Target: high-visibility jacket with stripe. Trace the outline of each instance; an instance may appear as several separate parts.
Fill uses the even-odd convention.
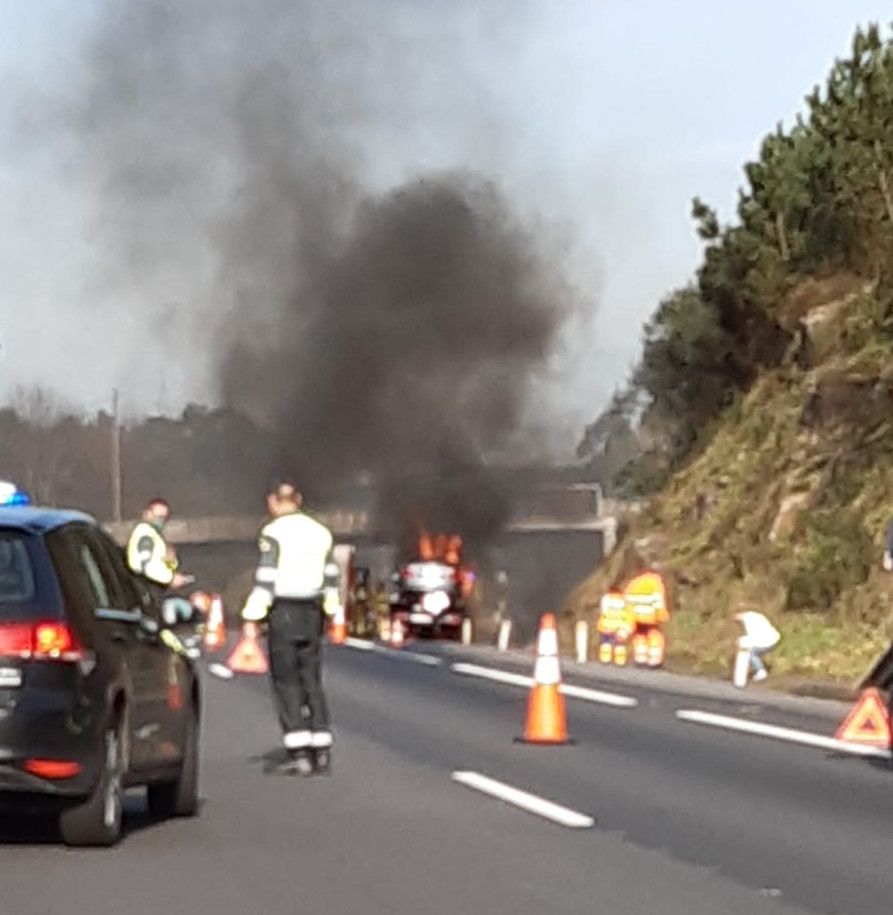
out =
[[[126,554],[128,565],[133,572],[143,576],[159,585],[167,587],[172,583],[177,567],[177,563],[166,542],[158,530],[146,521],[141,521],[134,527],[127,544]]]
[[[329,613],[330,598],[337,595],[339,570],[332,560],[333,536],[327,527],[304,512],[296,511],[275,518],[262,528],[259,538],[260,559],[255,574],[254,586],[241,615],[247,620],[262,620],[276,599],[313,600],[326,597],[326,608]]]

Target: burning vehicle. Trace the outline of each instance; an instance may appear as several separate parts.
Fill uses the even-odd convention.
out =
[[[474,574],[462,563],[462,539],[457,535],[435,535],[421,534],[416,553],[392,578],[394,587],[390,599],[390,614],[392,623],[398,620],[410,634],[459,638],[464,620],[468,614],[468,603],[474,584]]]

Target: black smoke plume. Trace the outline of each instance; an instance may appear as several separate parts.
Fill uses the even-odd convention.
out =
[[[273,474],[294,476],[312,503],[336,498],[342,484],[367,471],[379,488],[381,519],[398,535],[421,527],[457,530],[472,541],[485,542],[505,520],[509,502],[493,464],[516,455],[530,387],[553,353],[558,331],[576,302],[562,279],[561,261],[542,232],[527,226],[493,180],[461,170],[414,177],[389,190],[374,190],[369,176],[382,165],[365,147],[384,148],[441,117],[437,94],[465,84],[474,99],[473,78],[462,70],[469,30],[480,47],[494,28],[496,3],[340,0],[191,0],[187,3],[158,0],[106,1],[87,55],[88,85],[76,119],[82,167],[96,188],[108,282],[129,292],[121,299],[147,302],[143,318],[127,316],[146,331],[184,334],[208,354],[222,399],[277,431],[268,466],[245,465],[246,486],[262,487]],[[497,147],[492,116],[472,103],[455,128]]]
[[[492,184],[462,173],[422,178],[362,204],[337,254],[313,272],[317,282],[308,289],[291,290],[287,308],[278,318],[278,340],[274,352],[243,343],[234,348],[224,370],[227,398],[250,412],[265,411],[280,431],[281,461],[311,487],[320,487],[369,470],[383,491],[384,520],[462,533],[473,540],[489,538],[506,518],[506,495],[486,458],[504,452],[523,419],[526,392],[535,372],[544,367],[570,298],[531,233],[522,227]]]

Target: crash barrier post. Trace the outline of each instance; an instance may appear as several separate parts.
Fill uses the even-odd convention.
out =
[[[511,619],[503,619],[500,623],[498,632],[497,643],[497,650],[501,652],[507,652],[510,640],[512,625]]]
[[[576,622],[575,631],[575,637],[576,659],[577,663],[582,664],[588,662],[589,646],[589,624],[584,620],[580,620]]]
[[[569,743],[564,698],[560,691],[561,682],[557,625],[555,615],[547,612],[541,619],[536,648],[536,658],[534,668],[534,681],[529,696],[524,736],[524,743],[555,745]]]
[[[402,622],[398,617],[391,622],[390,631],[390,646],[393,648],[402,648],[405,643],[404,628]]]
[[[268,672],[268,665],[266,657],[259,643],[257,626],[253,623],[247,623],[243,626],[242,637],[227,661],[227,666],[233,673],[262,674]]]
[[[749,662],[751,653],[749,648],[739,646],[736,653],[734,666],[733,679],[733,685],[741,690],[747,685]]]
[[[461,640],[463,645],[470,645],[472,641],[473,630],[471,618],[467,617],[462,621],[461,634]]]
[[[215,595],[211,600],[204,640],[204,648],[207,653],[214,653],[225,648],[227,637],[223,605],[220,595]]]

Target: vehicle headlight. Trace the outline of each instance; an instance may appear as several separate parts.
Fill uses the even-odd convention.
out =
[[[448,594],[444,591],[435,591],[422,596],[422,606],[425,611],[434,614],[438,614],[449,608],[451,602]]]

